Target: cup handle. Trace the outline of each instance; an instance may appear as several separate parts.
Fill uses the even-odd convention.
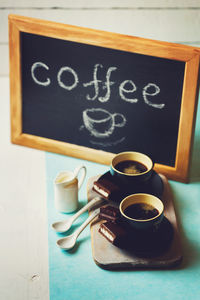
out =
[[[74,171],[74,177],[75,177],[77,178],[80,171],[82,170],[82,174],[79,180],[78,181],[78,189],[80,189],[83,183],[86,176],[86,167],[83,165],[76,167]]]
[[[112,116],[114,122],[114,126],[117,127],[123,127],[126,123],[126,119],[124,115],[120,113],[114,113]],[[121,118],[121,122],[116,123],[115,121],[116,117],[120,117]]]

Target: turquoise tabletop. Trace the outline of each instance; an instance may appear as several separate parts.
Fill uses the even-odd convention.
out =
[[[69,251],[60,250],[56,244],[57,239],[66,235],[57,233],[52,230],[51,225],[55,221],[68,218],[73,214],[63,214],[56,211],[54,204],[54,196],[53,183],[56,176],[61,170],[69,170],[73,171],[76,166],[83,164],[87,167],[87,177],[79,193],[79,203],[80,207],[87,203],[87,180],[91,177],[108,171],[108,166],[98,164],[65,156],[50,153],[46,153],[47,202],[48,212],[48,235],[49,257],[49,274],[50,300],[97,300],[127,300],[132,299],[137,300],[152,299],[156,300],[165,299],[195,300],[200,299],[200,106],[198,109],[195,133],[194,147],[192,156],[191,167],[190,184],[169,181],[173,192],[175,206],[181,237],[183,252],[183,261],[178,267],[166,270],[162,269],[158,270],[147,270],[114,271],[104,270],[97,266],[93,260],[91,248],[90,231],[89,226],[82,232],[78,239],[77,244],[73,250]],[[86,211],[74,224],[73,231],[86,219],[88,214]]]

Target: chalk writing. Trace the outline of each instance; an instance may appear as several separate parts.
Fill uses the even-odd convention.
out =
[[[87,109],[83,111],[83,121],[85,128],[89,131],[91,135],[96,137],[99,138],[106,138],[110,136],[113,132],[116,126],[117,127],[123,127],[126,123],[126,119],[124,115],[120,113],[114,113],[112,114],[108,111],[104,109],[100,108],[90,108],[92,109]],[[82,126],[81,125],[80,130],[82,130]]]
[[[94,95],[86,94],[86,99],[94,101],[96,99],[102,103],[109,101],[111,96],[111,86],[115,84],[115,82],[110,80],[112,72],[117,71],[117,67],[112,66],[107,69],[105,82],[102,85],[102,80],[98,79],[98,70],[103,68],[103,64],[95,64],[93,72],[93,80],[86,83],[82,83],[84,88],[93,87],[94,91]],[[79,83],[79,78],[77,73],[72,67],[66,66],[62,66],[59,70],[57,74],[57,80],[60,87],[65,89],[71,91],[77,87]],[[137,89],[137,88],[134,82],[130,78],[129,80],[125,80],[119,84],[118,90],[120,98],[125,101],[129,103],[136,103],[140,100],[132,96]],[[158,109],[162,109],[165,107],[165,103],[159,103],[161,104],[154,103],[147,98],[150,97],[154,97],[160,93],[160,87],[154,83],[147,83],[142,90],[142,94],[144,101],[144,103],[154,108]],[[36,77],[35,70],[38,68],[45,68],[48,72],[49,67],[42,62],[35,62],[31,68],[31,75],[35,83],[44,86],[50,85],[51,81],[48,77],[45,82],[40,80]],[[73,83],[68,84],[63,82],[62,76],[64,72],[68,72],[73,78]],[[99,86],[101,82],[103,89],[106,89],[106,92],[104,96],[99,96],[99,90],[100,90]],[[126,96],[131,95],[128,97]]]
[[[104,97],[100,97],[97,96],[99,95],[99,83],[103,82],[102,81],[97,79],[97,75],[98,67],[104,68],[102,67],[104,66],[100,64],[96,64],[94,67],[93,78],[93,80],[87,83],[83,83],[83,86],[86,87],[94,85],[95,94],[92,98],[88,93],[86,96],[87,100],[94,100],[98,97],[100,102],[105,102],[109,100],[110,98],[110,92],[111,94],[110,86],[114,84],[114,82],[110,82],[110,79],[111,73],[117,69],[116,67],[112,67],[108,68],[106,76],[106,81],[103,87],[103,89],[105,89],[107,90],[105,95]]]
[[[99,87],[98,82],[100,82],[100,80],[97,80],[97,73],[98,67],[104,68],[103,67],[101,64],[96,64],[94,67],[93,78],[95,79],[92,81],[87,83],[83,83],[83,86],[86,87],[94,84],[95,94],[93,97],[91,97],[88,95],[86,95],[87,100],[95,100],[97,97],[99,93]]]
[[[159,104],[153,103],[147,99],[147,96],[154,96],[160,93],[160,89],[157,85],[153,83],[150,83],[146,85],[143,90],[143,97],[146,104],[155,108],[161,109],[165,106],[164,102],[163,104]],[[150,88],[155,88],[155,91],[152,93],[148,93],[147,90],[148,89]]]
[[[91,140],[89,141],[91,144],[105,147],[115,146],[121,143],[125,140],[126,137],[123,137],[115,141],[107,142],[100,142]]]
[[[57,75],[57,79],[60,86],[61,87],[65,89],[70,91],[71,90],[76,87],[79,81],[78,79],[78,75],[76,73],[72,68],[68,67],[62,67],[59,71]],[[71,73],[72,74],[74,78],[74,82],[71,86],[67,86],[62,82],[61,77],[63,72],[67,72],[66,71]]]
[[[51,82],[49,78],[46,78],[48,79],[44,82],[41,81],[36,78],[35,73],[36,68],[38,68],[42,67],[46,69],[47,70],[49,70],[49,67],[45,64],[41,62],[36,62],[32,65],[31,70],[31,74],[33,79],[35,83],[40,84],[38,85],[48,86],[50,83]]]
[[[137,90],[136,86],[132,80],[126,80],[120,84],[119,89],[119,93],[121,98],[126,101],[132,103],[137,103],[138,101],[139,100],[134,98],[130,99],[132,98],[127,98],[124,96],[124,92],[128,93],[132,93],[136,91]],[[125,90],[125,85],[126,85],[128,84],[132,85],[132,89],[127,90],[126,88]]]

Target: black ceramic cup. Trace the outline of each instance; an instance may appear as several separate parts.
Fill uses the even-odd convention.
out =
[[[112,175],[116,177],[121,182],[124,184],[129,184],[140,183],[146,181],[151,177],[153,170],[153,162],[150,157],[142,153],[137,152],[133,152],[129,151],[131,152],[122,152],[114,156],[114,158],[112,159],[110,171]]]
[[[164,215],[164,205],[160,199],[152,195],[148,194],[139,193],[137,194],[133,194],[128,196],[122,200],[119,207],[121,215],[124,221],[130,225],[133,229],[140,230],[157,230],[162,222]]]

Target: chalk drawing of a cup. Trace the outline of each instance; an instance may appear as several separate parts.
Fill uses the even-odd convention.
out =
[[[99,138],[105,138],[110,136],[113,132],[116,126],[117,127],[123,127],[126,123],[126,119],[123,114],[119,113],[114,113],[112,114],[108,111],[104,109],[100,108],[90,108],[92,109],[87,109],[83,111],[83,120],[85,127],[90,133],[91,135],[96,137]]]

